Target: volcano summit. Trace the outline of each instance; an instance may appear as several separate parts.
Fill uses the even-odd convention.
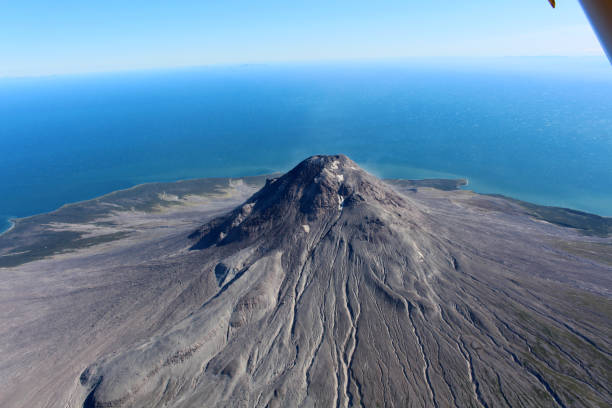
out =
[[[347,407],[351,406],[428,407],[542,407],[609,406],[612,402],[610,329],[612,274],[607,218],[458,190],[445,191],[402,181],[385,182],[367,173],[345,155],[310,157],[281,177],[270,179],[256,192],[257,181],[229,184],[226,197],[217,194],[199,207],[182,203],[173,214],[143,211],[136,223],[133,208],[113,211],[86,224],[110,228],[105,234],[125,234],[96,246],[1,269],[4,281],[0,300],[3,305],[0,339],[5,345],[0,363],[2,406],[139,407]],[[45,223],[63,231],[77,231],[77,222]],[[18,253],[19,235],[14,236],[11,252]]]

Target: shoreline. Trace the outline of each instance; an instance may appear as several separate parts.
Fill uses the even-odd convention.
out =
[[[15,228],[17,222],[17,218],[11,217],[6,219],[9,224],[9,226],[7,229],[0,231],[0,236],[1,236],[8,233]]]
[[[54,213],[65,208],[101,199],[118,193],[125,192],[149,185],[160,184],[170,184],[201,180],[226,179],[239,179],[255,177],[274,177],[280,173],[276,172],[268,174],[253,176],[231,177],[217,177],[189,178],[172,181],[154,181],[141,183],[125,188],[119,189],[91,198],[63,204],[59,207],[49,211],[29,215],[22,217],[7,217],[6,220],[9,224],[8,228],[0,231],[0,238],[15,229],[19,221],[28,219],[34,217],[42,216]],[[472,187],[468,177],[464,177],[456,179],[422,178],[413,179],[407,178],[383,178],[383,180],[404,180],[415,181],[438,180],[459,180],[463,182],[457,185],[457,190],[462,191],[472,191],[477,194],[501,196],[508,199],[515,200],[538,206],[568,210],[596,216],[607,219],[611,219],[612,215],[603,215],[583,209],[560,206],[534,202],[528,199],[518,198],[509,194],[497,193],[479,192]]]
[[[32,214],[21,217],[7,217],[7,221],[10,225],[7,230],[0,231],[0,236],[5,234],[14,229],[17,223],[22,220],[27,220],[31,218],[55,213],[67,207],[83,204],[112,196],[118,193],[126,192],[146,186],[158,184],[174,184],[204,180],[227,180],[250,179],[260,177],[277,177],[284,173],[278,172],[274,172],[267,174],[261,174],[232,177],[207,177],[183,178],[171,181],[149,181],[133,185],[125,188],[121,188],[90,198],[65,203],[58,207],[51,210]]]
[[[4,230],[0,230],[0,238],[15,229],[17,225],[23,221],[27,221],[32,218],[50,215],[69,208],[85,204],[113,196],[119,194],[135,190],[149,186],[169,184],[170,185],[208,180],[243,180],[256,179],[260,177],[277,177],[283,173],[277,172],[273,172],[268,174],[240,176],[238,177],[210,177],[188,178],[183,178],[171,181],[150,181],[137,184],[125,188],[121,188],[93,197],[72,202],[65,203],[58,207],[51,210],[19,217],[13,216],[6,216],[6,220],[9,224],[8,228]],[[3,218],[0,215],[0,220]]]

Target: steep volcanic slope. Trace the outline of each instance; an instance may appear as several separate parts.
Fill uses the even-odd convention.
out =
[[[211,221],[193,233],[189,257],[196,257],[203,271],[175,301],[168,304],[165,318],[156,317],[159,327],[153,338],[101,358],[84,369],[70,398],[70,405],[87,407],[304,406],[490,407],[507,406],[561,407],[578,406],[608,406],[612,403],[610,369],[610,267],[563,255],[540,244],[548,228],[557,235],[559,228],[543,224],[535,235],[534,224],[512,215],[487,216],[473,213],[450,201],[435,210],[369,175],[344,156],[318,156],[307,159],[284,176],[268,182],[266,186],[230,214]]]

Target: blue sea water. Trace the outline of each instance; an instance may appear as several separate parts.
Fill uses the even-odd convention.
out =
[[[93,75],[0,79],[0,230],[9,226],[7,219],[51,211],[65,203],[83,200],[140,183],[201,177],[250,175],[286,170],[311,154],[345,153],[367,169],[383,177],[468,177],[471,189],[481,192],[499,193],[543,204],[563,206],[612,216],[612,68],[604,58],[503,58],[491,60],[420,60],[216,67]]]

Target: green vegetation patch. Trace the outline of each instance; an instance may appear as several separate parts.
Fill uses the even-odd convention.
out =
[[[397,179],[383,179],[387,183],[403,189],[412,189],[422,187],[428,187],[446,191],[458,190],[463,186],[467,185],[467,179],[427,179],[419,180]]]
[[[504,199],[516,204],[525,209],[527,214],[534,218],[564,227],[576,229],[587,235],[607,237],[612,235],[612,217],[605,217],[576,210],[565,208],[539,205],[499,195],[492,195]]]
[[[612,243],[601,243],[577,241],[556,241],[552,244],[558,248],[574,255],[612,266]]]
[[[129,189],[116,191],[90,200],[65,205],[55,211],[16,220],[13,228],[7,233],[0,235],[0,267],[12,267],[50,256],[120,239],[128,235],[128,232],[118,232],[94,237],[84,238],[82,232],[72,231],[58,231],[48,227],[51,224],[88,224],[94,222],[98,226],[116,227],[114,223],[97,221],[116,211],[130,211],[153,212],[169,207],[183,204],[182,200],[191,195],[202,196],[221,196],[225,194],[231,183],[240,181],[254,188],[263,186],[267,176],[256,176],[237,179],[223,178],[211,178],[162,183],[151,183],[139,185]]]
[[[64,253],[71,252],[75,250],[121,239],[129,235],[127,232],[120,232],[92,237],[83,238],[81,233],[70,231],[61,231],[52,233],[42,237],[33,244],[20,247],[16,250],[0,256],[0,268],[5,267],[13,267],[54,255]]]

